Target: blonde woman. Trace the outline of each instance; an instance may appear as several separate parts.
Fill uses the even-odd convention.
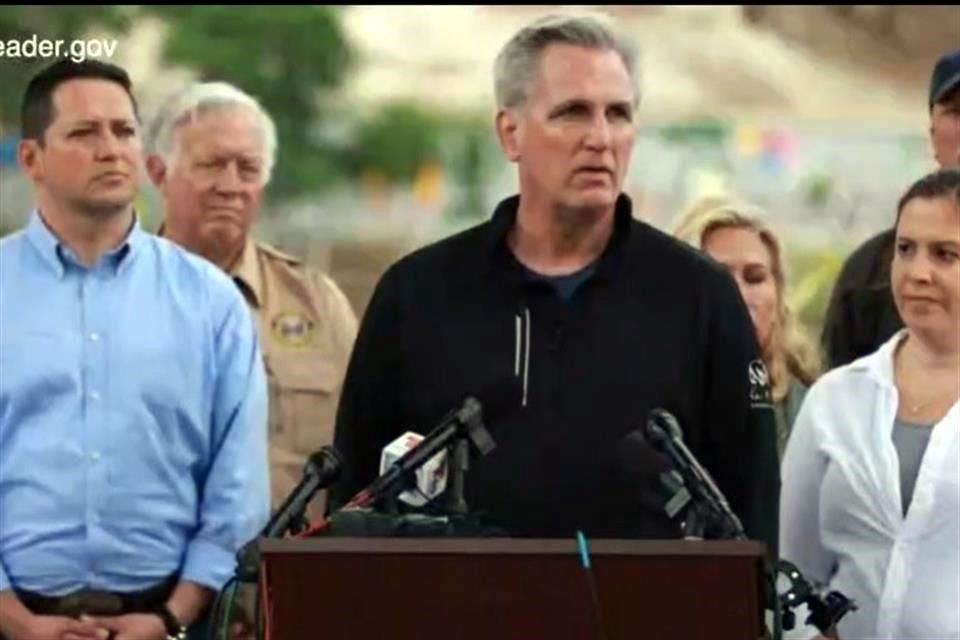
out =
[[[738,285],[754,324],[766,367],[769,372],[776,408],[778,428],[778,449],[782,457],[788,435],[808,387],[816,380],[820,370],[818,354],[813,342],[803,334],[795,324],[786,300],[783,256],[780,243],[775,233],[762,222],[763,212],[754,207],[729,198],[712,196],[694,202],[683,214],[674,234],[709,255],[728,269]]]

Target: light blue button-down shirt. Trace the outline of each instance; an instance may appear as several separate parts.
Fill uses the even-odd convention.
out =
[[[218,589],[233,573],[235,551],[256,534],[269,517],[265,376],[254,321],[238,289],[219,268],[134,225],[125,243],[89,269],[82,266],[35,212],[26,228],[0,240],[0,591],[13,587],[58,596],[84,587],[122,591],[143,589],[179,570],[180,578]]]

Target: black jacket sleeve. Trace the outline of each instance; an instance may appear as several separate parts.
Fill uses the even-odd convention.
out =
[[[776,444],[776,422],[769,377],[761,358],[754,327],[735,283],[726,273],[718,273],[708,288],[709,318],[705,364],[705,464],[741,521],[748,537],[766,544],[771,557],[776,557],[780,484],[778,455]]]
[[[403,397],[402,380],[402,339],[400,297],[394,266],[383,275],[377,285],[361,322],[345,376],[335,424],[334,446],[343,458],[343,467],[338,482],[331,488],[328,502],[328,512],[340,508],[378,475],[380,455],[383,447],[397,435],[395,425],[402,424]]]

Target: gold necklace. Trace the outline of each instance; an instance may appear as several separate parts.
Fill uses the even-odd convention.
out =
[[[916,414],[929,405],[934,401],[948,396],[941,391],[939,391],[919,402],[913,403],[907,402],[907,410],[912,414]],[[951,389],[950,393],[951,397],[955,392]]]
[[[906,384],[900,393],[908,411],[911,415],[915,415],[925,408],[933,402],[946,396],[942,390],[938,390],[921,401],[913,403],[907,402]],[[901,350],[901,357],[898,363],[902,379],[905,375],[904,369],[909,368],[902,356]],[[956,389],[949,389],[950,395],[956,394],[960,395]],[[913,396],[912,389],[909,395]]]

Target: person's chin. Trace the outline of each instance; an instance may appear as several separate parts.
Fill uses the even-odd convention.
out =
[[[226,243],[233,244],[243,237],[245,231],[243,226],[240,221],[224,217],[219,217],[209,220],[204,226],[204,234],[218,243]]]
[[[952,150],[944,150],[943,152],[935,154],[935,159],[938,165],[943,169],[960,169],[960,146]]]
[[[912,329],[921,331],[938,333],[950,329],[956,330],[956,325],[945,313],[929,304],[916,304],[912,305],[906,305],[902,312],[904,324]]]
[[[83,199],[84,209],[92,212],[110,215],[122,211],[133,204],[134,198],[134,193],[130,192],[125,193],[101,194]]]
[[[574,196],[571,200],[572,208],[587,210],[603,209],[607,209],[613,206],[616,202],[618,195],[608,188],[596,188],[584,190]]]

